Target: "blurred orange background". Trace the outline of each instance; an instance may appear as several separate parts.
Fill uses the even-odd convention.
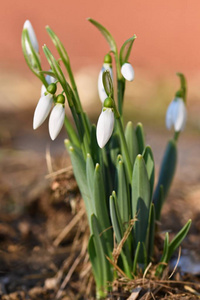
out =
[[[90,105],[94,98],[98,98],[96,83],[104,55],[110,50],[107,43],[95,27],[86,20],[89,16],[102,24],[109,30],[116,40],[119,48],[125,40],[136,33],[137,37],[129,60],[133,64],[136,74],[134,83],[127,84],[127,95],[133,98],[136,108],[146,107],[146,101],[149,100],[149,106],[155,105],[157,111],[161,112],[163,118],[167,107],[179,85],[178,79],[175,75],[176,72],[183,72],[186,76],[188,83],[188,99],[190,99],[189,114],[192,115],[191,121],[199,128],[200,94],[199,90],[200,76],[200,57],[199,53],[200,45],[200,0],[170,0],[166,1],[154,0],[150,1],[138,0],[127,0],[123,1],[111,0],[94,1],[90,0],[82,1],[75,0],[71,1],[67,0],[63,1],[42,0],[38,1],[19,0],[15,2],[9,0],[1,2],[0,31],[1,36],[0,59],[0,97],[4,99],[0,105],[0,110],[8,110],[17,108],[25,108],[29,105],[35,106],[37,102],[41,83],[35,78],[26,65],[21,48],[21,32],[26,19],[30,20],[34,28],[39,42],[41,55],[44,69],[49,69],[42,51],[42,45],[46,43],[53,53],[57,55],[53,45],[45,29],[45,25],[49,25],[57,34],[65,46],[70,57],[73,70],[75,70],[82,99]],[[162,96],[162,104],[156,105]],[[11,97],[15,93],[15,98]]]
[[[135,43],[133,52],[130,59],[134,65],[149,69],[154,73],[155,71],[160,73],[181,71],[185,73],[190,72],[199,72],[200,66],[200,57],[199,53],[200,45],[200,1],[196,0],[170,0],[166,1],[154,0],[150,1],[138,0],[127,0],[123,1],[111,0],[91,1],[93,0],[80,1],[76,0],[70,1],[50,1],[52,0],[37,1],[19,0],[15,2],[9,0],[1,2],[1,14],[0,21],[1,35],[0,62],[3,67],[9,65],[13,67],[20,64],[25,65],[21,49],[20,40],[22,27],[25,20],[29,19],[33,25],[41,47],[44,43],[52,45],[45,31],[45,25],[49,25],[59,36],[65,45],[73,63],[78,67],[79,64],[83,65],[97,63],[101,63],[103,55],[108,49],[107,44],[97,31],[90,23],[86,21],[86,17],[92,17],[107,27],[116,39],[118,46],[122,44],[124,40],[135,34],[139,37]]]

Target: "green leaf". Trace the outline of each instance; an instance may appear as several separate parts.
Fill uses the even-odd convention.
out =
[[[137,137],[132,123],[131,121],[127,123],[125,131],[125,136],[129,153],[131,162],[133,166],[135,159],[139,152],[138,148],[138,144]]]
[[[112,251],[112,232],[110,228],[111,224],[109,219],[108,210],[108,206],[109,206],[106,200],[103,177],[101,168],[99,164],[96,164],[94,175],[94,194],[93,198],[95,203],[95,207],[96,215],[99,221],[100,226],[102,231],[104,231],[103,236],[105,236],[106,241],[110,251]]]
[[[109,255],[106,247],[106,243],[102,234],[100,238],[101,231],[99,223],[97,217],[93,214],[91,217],[92,231],[94,238],[93,240],[96,253],[96,254],[100,263],[100,269],[99,282],[101,282],[100,286],[97,292],[98,292],[98,296],[105,297],[107,293],[108,289],[108,281],[112,281],[114,279],[113,278],[109,261],[106,259],[105,255]]]
[[[94,162],[96,164],[98,161],[99,163],[99,149],[100,149],[97,143],[96,134],[96,125],[93,124],[91,128],[90,135],[90,144],[89,146],[91,150],[91,154]]]
[[[136,132],[137,140],[138,142],[139,154],[142,154],[144,150],[145,146],[145,138],[144,134],[143,125],[140,123],[138,123],[135,130]]]
[[[147,242],[147,247],[145,247],[149,250],[147,250],[148,254],[148,264],[151,260],[152,261],[154,246],[155,230],[155,210],[154,205],[155,204],[151,203],[151,207],[150,212],[148,225]]]
[[[123,235],[122,223],[119,214],[119,212],[117,212],[116,201],[116,195],[112,193],[112,195],[110,197],[110,215],[113,228],[116,238],[118,245],[122,239]]]
[[[140,249],[140,247],[141,243],[139,242],[138,241],[137,246],[135,252],[133,264],[133,274],[136,275],[137,273],[137,268],[138,260]]]
[[[55,78],[56,79],[57,79],[55,74],[51,71],[40,71],[39,73],[41,74],[48,75]]]
[[[112,194],[110,197],[110,215],[112,224],[117,242],[119,244],[124,236],[125,230],[123,227],[119,212],[117,205],[118,199],[117,199],[115,191],[114,190]],[[132,263],[131,262],[131,258],[130,254],[131,254],[130,250],[128,246],[128,240],[126,240],[124,244],[120,254],[123,262],[124,268],[126,275],[130,278],[132,278],[131,271],[130,266],[131,268]]]
[[[76,132],[75,131],[67,116],[65,116],[64,124],[68,135],[70,140],[72,143],[73,144],[79,148],[80,148],[80,142]]]
[[[103,72],[102,79],[104,88],[107,95],[107,96],[112,98],[113,96],[113,84],[111,76],[110,71],[107,70]]]
[[[91,224],[90,222],[91,218],[91,214],[95,213],[94,212],[92,208],[92,201],[90,197],[90,194],[87,181],[86,172],[86,164],[80,149],[73,145],[71,144],[69,140],[65,140],[65,145],[67,149],[70,156],[72,165],[73,167],[74,175],[75,177],[82,196],[86,207],[86,210],[90,227],[91,229]]]
[[[69,64],[69,57],[62,43],[58,37],[54,32],[49,26],[46,26],[46,29],[48,33],[51,38],[52,41],[56,47],[59,54],[62,59],[63,60]]]
[[[156,219],[158,220],[160,216],[160,212],[162,207],[163,202],[162,204],[160,201],[164,202],[164,200],[166,197],[172,182],[175,173],[177,158],[177,152],[176,143],[174,140],[170,140],[166,148],[165,153],[163,158],[159,175],[158,183],[157,184],[156,189],[153,196],[153,201],[155,205],[156,215]],[[163,187],[163,197],[164,198],[160,197],[160,188],[161,184]]]
[[[146,147],[143,153],[143,157],[145,162],[148,176],[150,184],[150,195],[151,199],[152,197],[154,186],[155,170],[153,154],[152,150],[150,146],[146,146]]]
[[[110,47],[111,51],[114,51],[112,52],[117,53],[117,48],[116,43],[114,39],[108,30],[99,23],[96,21],[90,18],[88,18],[88,22],[89,21],[100,31],[107,41]]]
[[[133,167],[132,186],[132,218],[136,217],[138,219],[137,220],[134,227],[135,237],[136,242],[141,242],[145,243],[146,239],[148,223],[150,210],[151,201],[150,198],[150,185],[147,172],[145,163],[143,158],[142,155],[138,155],[135,161],[134,168]],[[142,251],[140,251],[140,255],[139,257],[140,263],[144,263],[144,257]]]
[[[88,247],[88,251],[90,259],[90,261],[92,265],[92,269],[95,280],[97,286],[97,290],[101,288],[102,286],[102,280],[101,267],[101,263],[99,258],[98,258],[94,243],[94,235],[91,235],[89,240]]]
[[[120,50],[120,63],[121,67],[124,63],[128,62],[128,60],[130,55],[134,40],[136,39],[136,35],[132,35],[134,36],[125,41]]]
[[[169,261],[171,257],[174,252],[180,245],[183,240],[186,236],[190,228],[191,224],[191,220],[188,220],[188,221],[184,226],[173,239],[170,243],[169,245],[169,249],[167,258],[167,262]]]
[[[117,204],[120,215],[121,220],[123,225],[127,224],[131,217],[130,201],[128,193],[128,184],[126,178],[126,174],[124,165],[121,154],[118,156],[117,165],[117,181],[116,185],[117,195]]]
[[[96,215],[95,205],[93,197],[94,193],[94,164],[91,156],[88,152],[86,162],[86,170],[87,182],[90,194],[90,198],[92,199],[92,210]]]
[[[156,269],[156,276],[161,276],[163,272],[163,271],[165,268],[167,263],[167,259],[169,250],[169,236],[168,231],[165,235],[164,247],[162,256],[160,262],[160,263]]]

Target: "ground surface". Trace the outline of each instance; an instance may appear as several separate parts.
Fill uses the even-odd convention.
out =
[[[1,142],[0,161],[1,165],[0,178],[0,299],[8,300],[27,299],[93,299],[88,295],[92,290],[93,284],[86,249],[87,227],[78,189],[62,141],[62,135],[52,150],[52,162],[48,154],[46,164],[45,149],[49,140],[45,127],[38,131],[36,136],[32,137],[31,127],[32,111],[27,111],[20,114],[4,114],[0,116],[1,128],[7,129],[1,131]],[[163,212],[161,230],[170,230],[172,237],[190,217],[194,221],[189,234],[183,245],[183,249],[187,249],[187,263],[183,261],[184,266],[188,266],[185,271],[190,275],[177,274],[177,279],[199,283],[195,285],[186,284],[181,285],[181,296],[170,296],[170,292],[179,292],[176,285],[174,289],[168,290],[157,299],[197,299],[200,291],[199,280],[200,271],[197,267],[200,261],[199,255],[200,243],[200,208],[199,204],[200,198],[200,160],[199,155],[200,143],[197,135],[185,132],[181,137],[179,145],[179,163],[176,177]],[[167,139],[161,130],[155,131],[148,127],[147,134],[148,143],[152,145],[155,155],[157,166],[161,158]],[[46,176],[49,172],[60,170],[66,168],[58,174]],[[79,213],[73,224],[69,223]],[[192,275],[195,266],[196,275]],[[60,235],[64,229],[68,231]],[[65,228],[70,224],[72,228]],[[189,292],[189,296],[185,295]]]

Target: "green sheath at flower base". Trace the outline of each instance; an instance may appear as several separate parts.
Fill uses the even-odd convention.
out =
[[[63,94],[59,94],[56,99],[56,103],[64,104],[65,102],[65,98]]]
[[[47,92],[49,92],[51,94],[55,94],[57,90],[57,85],[55,83],[51,83],[47,88]]]

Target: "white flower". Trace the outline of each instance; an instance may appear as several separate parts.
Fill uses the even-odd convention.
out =
[[[183,131],[183,129],[184,129],[187,117],[187,113],[186,109],[185,104],[182,98],[180,98],[176,97],[170,104],[167,110],[166,115],[166,127],[170,130],[173,124],[176,132]]]
[[[114,114],[112,109],[110,108],[103,108],[103,109],[99,117],[97,124],[97,131],[96,133],[97,137],[97,141],[100,148],[103,148],[106,144],[110,138],[112,134],[114,126]]]
[[[47,96],[42,96],[39,100],[34,113],[33,124],[33,129],[36,129],[44,122],[48,115],[51,109],[53,101],[53,96],[50,94],[45,95]]]
[[[61,130],[64,123],[65,115],[65,109],[63,104],[59,103],[56,103],[50,115],[49,122],[49,133],[52,140],[56,140],[55,139],[58,135]]]
[[[134,70],[131,64],[129,63],[124,63],[121,68],[121,72],[124,78],[129,81],[133,81],[134,77]]]
[[[25,29],[27,29],[29,35],[30,41],[32,45],[36,52],[37,53],[39,53],[39,48],[38,43],[34,30],[30,21],[28,20],[26,20],[23,27]],[[32,54],[30,53],[32,53],[29,45],[27,39],[25,42],[27,54],[30,55]]]
[[[110,73],[112,79],[113,77],[112,69],[109,63],[104,63],[102,68],[99,74],[98,81],[98,91],[101,102],[103,103],[104,101],[108,96],[105,91],[103,84],[102,76],[104,71],[108,70]]]

